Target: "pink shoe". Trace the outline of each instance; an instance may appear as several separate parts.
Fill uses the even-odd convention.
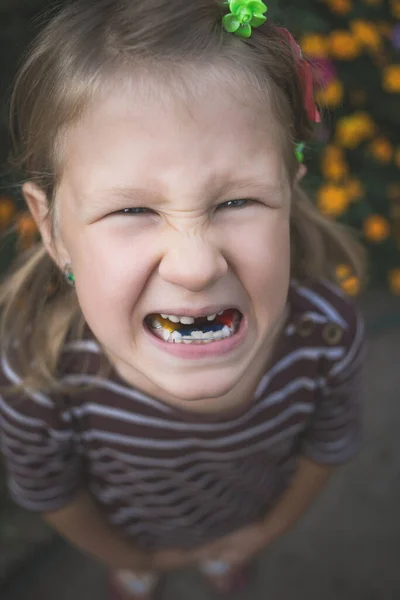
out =
[[[132,573],[123,573],[125,574],[114,575],[110,581],[110,592],[109,596],[110,600],[154,600],[154,595],[158,582],[158,576],[151,574],[142,576],[138,576]]]
[[[233,567],[221,561],[209,561],[202,565],[200,569],[202,573],[212,588],[219,593],[224,595],[228,595],[234,592],[239,592],[244,590],[252,580],[251,565],[244,565],[240,567]]]

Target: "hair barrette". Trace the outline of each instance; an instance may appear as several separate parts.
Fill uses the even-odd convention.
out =
[[[229,0],[223,3],[229,7],[230,13],[224,16],[222,20],[222,25],[227,32],[246,39],[251,37],[253,27],[256,28],[260,26],[266,22],[267,18],[265,14],[268,10],[267,6],[260,0]]]

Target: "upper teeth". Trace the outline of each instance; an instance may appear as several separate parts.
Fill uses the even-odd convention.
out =
[[[173,315],[161,314],[162,319],[167,319],[174,323],[179,323],[186,325],[191,325],[195,322],[195,318],[188,316],[181,316]],[[217,315],[215,312],[215,314],[211,314],[206,317],[208,321],[214,321]],[[218,313],[221,314],[223,313]]]

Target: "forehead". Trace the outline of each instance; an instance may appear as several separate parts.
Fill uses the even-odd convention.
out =
[[[63,179],[68,179],[73,186],[85,187],[88,192],[109,185],[135,185],[151,188],[154,193],[165,194],[171,182],[180,181],[182,186],[196,186],[236,176],[245,177],[262,176],[273,183],[284,178],[281,137],[276,121],[272,116],[268,95],[259,91],[254,84],[252,90],[245,75],[233,77],[213,72],[192,73],[193,87],[178,80],[176,84],[146,76],[141,80],[130,78],[117,80],[92,102],[82,119],[69,130],[65,138]]]

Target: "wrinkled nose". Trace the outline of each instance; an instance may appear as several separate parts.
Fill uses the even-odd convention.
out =
[[[159,273],[162,278],[169,283],[186,289],[192,292],[199,292],[208,289],[227,273],[228,267],[225,259],[218,248],[199,237],[189,239],[185,237],[180,237],[179,239],[175,238],[173,243],[169,249],[165,253],[160,263],[159,269]]]

